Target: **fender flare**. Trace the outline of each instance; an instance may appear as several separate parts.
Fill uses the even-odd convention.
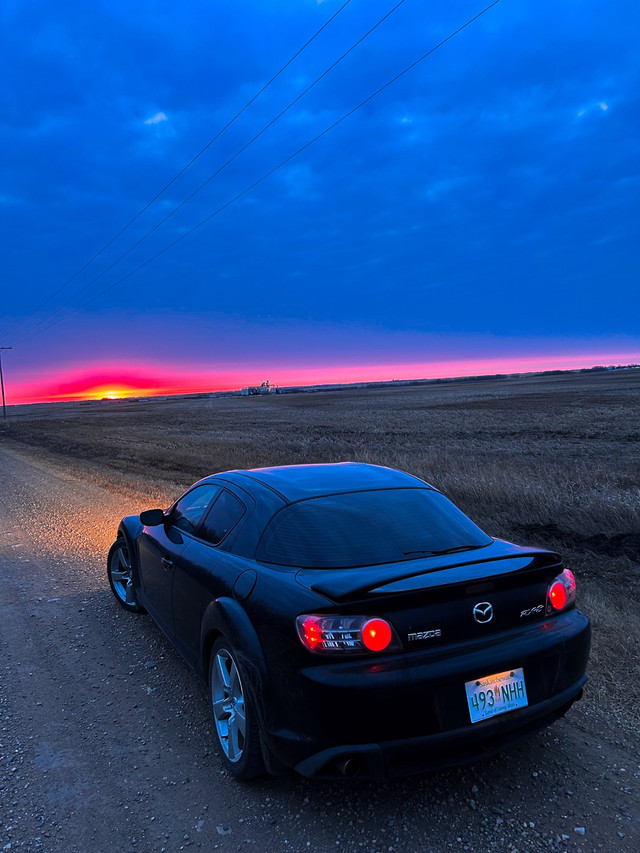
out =
[[[201,660],[202,674],[208,679],[210,652],[218,636],[224,636],[234,648],[243,664],[249,668],[249,663],[259,671],[261,677],[266,675],[265,660],[259,639],[251,621],[241,604],[229,597],[219,597],[210,603],[203,614],[201,633]]]

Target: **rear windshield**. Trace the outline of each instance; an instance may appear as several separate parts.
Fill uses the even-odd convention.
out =
[[[257,559],[279,565],[307,568],[346,568],[404,561],[446,552],[481,547],[493,541],[440,493],[426,489],[394,489],[334,495],[305,500],[289,505],[276,514],[266,529],[258,548]]]

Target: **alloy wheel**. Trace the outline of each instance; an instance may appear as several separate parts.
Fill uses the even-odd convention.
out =
[[[120,600],[128,605],[135,605],[136,603],[132,579],[132,565],[127,551],[126,546],[122,545],[114,550],[110,564],[110,575],[114,591]]]
[[[243,755],[246,735],[246,722],[244,694],[241,679],[234,659],[228,650],[221,648],[216,652],[214,663],[212,667],[211,690],[213,713],[219,740],[225,755],[233,763],[239,762]]]

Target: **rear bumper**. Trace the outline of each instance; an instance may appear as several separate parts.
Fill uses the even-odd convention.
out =
[[[324,750],[299,762],[294,769],[304,777],[382,779],[388,777],[399,777],[461,765],[487,758],[543,728],[562,716],[582,694],[582,689],[588,678],[584,676],[580,684],[539,705],[479,723],[475,726],[422,737],[368,744],[343,745]]]
[[[267,747],[280,762],[305,776],[380,778],[386,776],[403,776],[474,761],[495,753],[561,717],[580,695],[586,680],[586,667],[590,644],[590,624],[585,615],[575,609],[554,618],[472,642],[367,660],[322,663],[300,670],[284,696],[280,691],[264,706],[263,731]],[[521,666],[524,670],[529,706],[473,724],[470,720],[464,685],[467,681]]]

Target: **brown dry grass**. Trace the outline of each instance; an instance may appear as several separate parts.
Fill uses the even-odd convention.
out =
[[[582,603],[591,616],[595,630],[590,693],[593,701],[624,702],[632,713],[640,699],[638,660],[640,567],[640,405],[640,371],[623,371],[444,384],[355,389],[266,397],[183,399],[12,407],[5,439],[63,461],[66,467],[109,486],[147,495],[149,504],[165,504],[190,483],[217,470],[296,463],[358,460],[397,467],[422,477],[443,490],[490,534],[561,550],[581,580]]]

